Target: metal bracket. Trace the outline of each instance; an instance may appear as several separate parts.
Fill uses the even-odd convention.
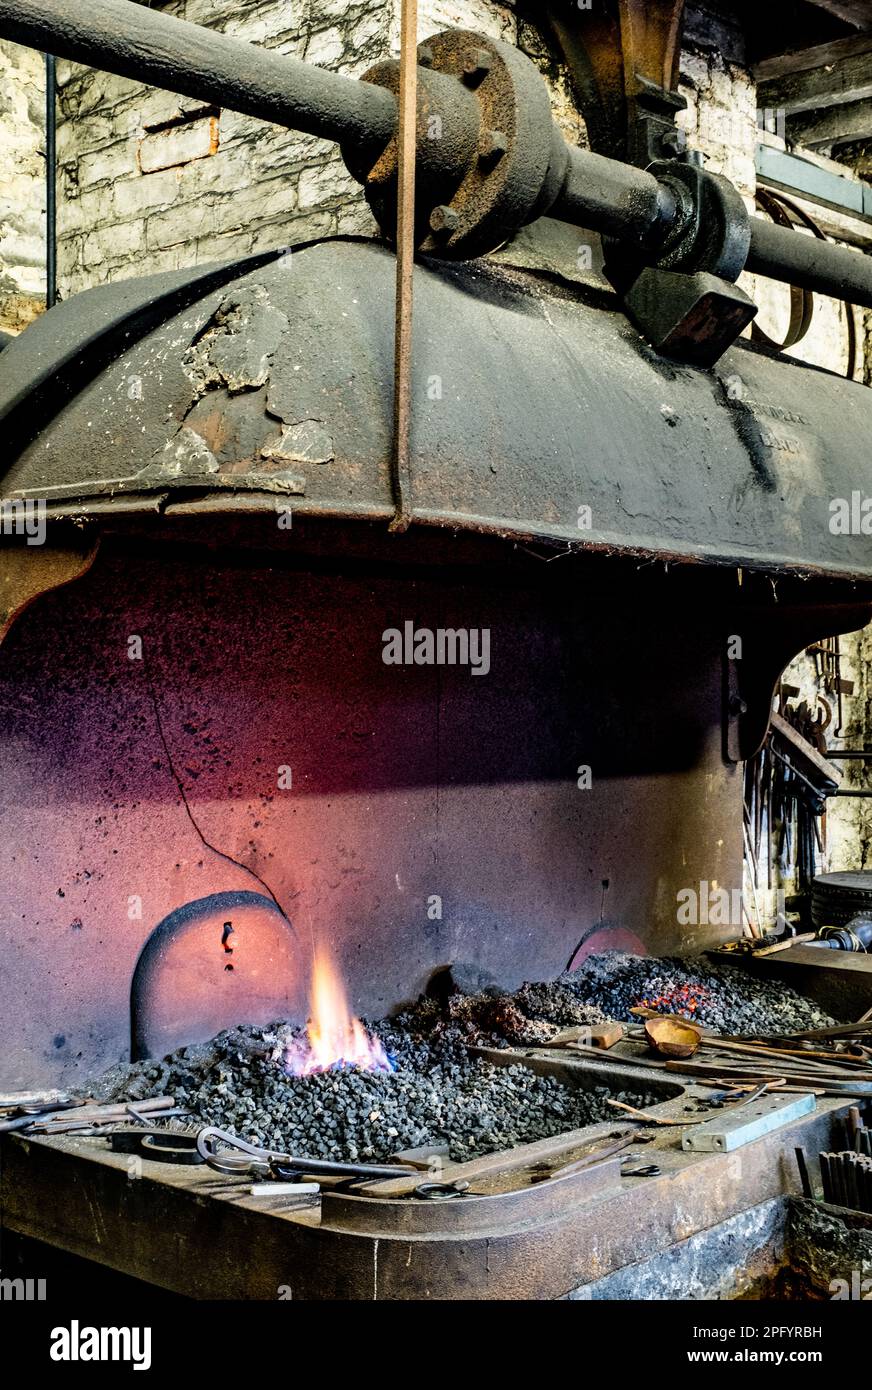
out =
[[[700,161],[673,160],[653,164],[648,172],[673,189],[683,214],[659,254],[656,265],[663,270],[704,271],[733,283],[744,269],[750,248],[751,232],[750,214],[739,192],[729,180],[704,169]]]
[[[597,152],[644,167],[656,160],[679,153],[684,140],[674,123],[675,114],[687,104],[677,90],[685,0],[598,0],[593,10],[576,10],[561,0],[544,0],[545,17],[569,71],[586,120],[591,147]]]
[[[76,580],[89,570],[96,556],[99,542],[95,537],[78,532],[74,539],[64,536],[61,543],[48,546],[7,545],[0,556],[0,644],[4,639],[20,613],[43,594]]]
[[[671,160],[653,164],[649,171],[675,193],[680,213],[673,231],[653,264],[613,242],[607,242],[605,272],[620,295],[629,316],[658,353],[697,365],[712,367],[757,315],[757,306],[734,282],[747,262],[751,234],[750,215],[738,191],[729,181],[705,170],[697,161]]]
[[[712,367],[741,334],[758,312],[756,305],[742,290],[719,277],[703,272],[688,275],[646,267],[622,298],[625,310],[642,334],[661,355],[703,367]]]
[[[668,157],[681,156],[686,148],[686,135],[676,124],[676,115],[687,107],[686,99],[675,91],[670,91],[636,74],[640,89],[635,100],[635,113],[627,132],[627,156],[629,162],[646,169],[651,165]]]
[[[749,1105],[740,1105],[688,1130],[682,1137],[682,1149],[686,1151],[731,1152],[813,1112],[816,1107],[816,1099],[813,1093],[786,1098],[781,1095],[766,1095]]]

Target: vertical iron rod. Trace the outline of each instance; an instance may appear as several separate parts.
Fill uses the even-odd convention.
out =
[[[45,149],[46,171],[46,307],[51,308],[57,301],[57,252],[56,229],[57,220],[56,187],[56,58],[50,54],[45,54]]]
[[[406,531],[411,520],[410,467],[411,391],[413,304],[413,277],[415,253],[415,186],[417,131],[417,0],[402,0],[398,128],[398,203],[397,208],[394,403],[394,441],[393,482],[395,514],[391,527],[393,531]]]

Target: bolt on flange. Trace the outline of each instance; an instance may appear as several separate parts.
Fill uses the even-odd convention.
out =
[[[567,170],[568,154],[553,120],[547,87],[534,63],[512,46],[466,30],[451,29],[433,35],[419,47],[417,160],[416,167],[416,243],[421,250],[460,259],[482,255],[498,247],[539,214],[555,197]],[[342,150],[349,169],[365,186],[367,199],[386,238],[395,235],[397,160],[397,140],[393,138],[375,165],[362,169],[355,151]],[[364,80],[398,90],[398,63],[386,61],[367,71]]]

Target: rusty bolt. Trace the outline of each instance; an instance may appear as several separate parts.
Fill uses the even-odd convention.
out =
[[[508,138],[502,131],[485,129],[482,133],[479,144],[479,153],[483,162],[490,164],[495,164],[504,157],[508,150]]]
[[[429,223],[431,229],[434,233],[447,236],[454,232],[459,224],[459,217],[456,211],[448,205],[439,205],[433,209],[430,216]]]
[[[488,50],[483,48],[474,48],[466,56],[463,63],[463,79],[468,85],[475,86],[481,83],[490,71],[492,64],[492,57]]]

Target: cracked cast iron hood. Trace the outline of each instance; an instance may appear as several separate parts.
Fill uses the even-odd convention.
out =
[[[743,345],[730,350],[713,371],[684,367],[654,355],[607,296],[545,277],[480,262],[458,267],[428,262],[416,268],[411,497],[416,523],[609,551],[859,579],[872,577],[869,535],[833,533],[831,503],[872,494],[872,392],[857,383]],[[45,497],[51,516],[84,518],[187,507],[223,513],[289,507],[301,514],[388,521],[394,512],[391,489],[394,257],[376,243],[339,238],[229,264],[137,279],[85,292],[45,314],[0,356],[0,411],[7,445],[3,496]]]

